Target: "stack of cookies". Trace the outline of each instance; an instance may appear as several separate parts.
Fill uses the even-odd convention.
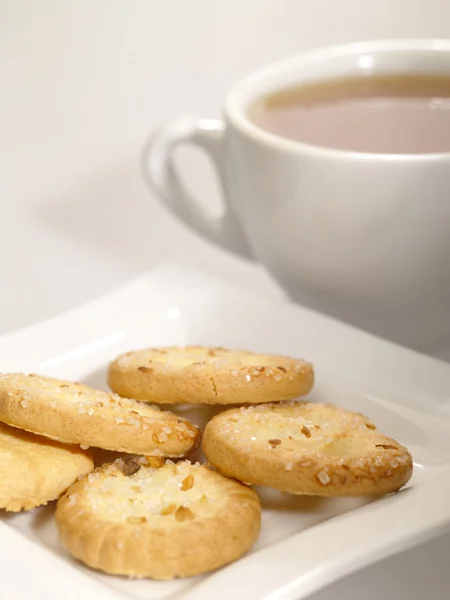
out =
[[[236,560],[252,546],[259,535],[261,512],[259,497],[250,485],[263,485],[294,494],[333,496],[382,495],[399,490],[412,476],[412,459],[406,448],[382,434],[368,418],[335,406],[293,400],[310,392],[314,379],[312,365],[298,359],[217,348],[190,347],[152,349],[126,353],[109,364],[108,382],[113,394],[95,390],[82,384],[33,375],[0,374],[0,447],[2,475],[0,482],[0,507],[11,511],[28,510],[58,498],[55,516],[61,540],[69,552],[89,566],[113,574],[162,579],[190,576],[210,571]],[[186,459],[200,446],[201,434],[197,426],[174,412],[157,408],[155,404],[229,405],[207,423],[203,436],[202,448],[209,465],[194,463]],[[122,453],[120,457],[94,468],[90,447]]]

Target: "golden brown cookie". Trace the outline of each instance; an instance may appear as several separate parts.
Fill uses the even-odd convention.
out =
[[[362,415],[330,405],[301,402],[287,402],[224,411],[216,416],[208,423],[204,432],[202,447],[209,462],[223,474],[251,484],[258,484],[297,494],[328,496],[382,495],[399,490],[410,479],[412,472],[412,458],[407,449],[395,441],[379,433],[371,421]]]
[[[57,442],[16,429],[0,423],[0,508],[15,512],[32,509],[56,499],[71,485],[80,477],[92,471],[94,464],[90,453],[79,449],[75,446],[65,446]]]
[[[161,579],[192,576],[216,569],[237,559],[254,544],[259,534],[261,507],[256,493],[246,486],[226,478],[202,465],[183,461],[176,464],[169,460],[160,468],[147,466],[147,459],[130,458],[125,461],[120,459],[95,471],[72,486],[58,502],[56,513],[56,522],[62,543],[71,554],[93,568],[114,574]]]
[[[160,411],[157,407],[97,390],[81,384],[34,375],[12,374],[2,374],[0,378],[0,420],[10,425],[63,442],[77,444],[130,453],[179,457],[184,455],[198,446],[200,439],[200,431],[191,422],[168,411]]]
[[[112,390],[121,395],[157,403],[254,404],[290,399],[307,394],[313,386],[314,377],[312,365],[301,360],[274,355],[255,354],[250,352],[211,347],[190,346],[149,349],[132,352],[120,356],[109,365],[108,382]]]

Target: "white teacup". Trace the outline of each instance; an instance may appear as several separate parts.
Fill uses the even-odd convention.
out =
[[[231,89],[226,98],[223,121],[198,119],[188,116],[177,118],[157,132],[146,150],[145,162],[148,178],[164,202],[185,222],[202,234],[230,250],[258,260],[266,266],[294,300],[396,341],[425,350],[436,350],[450,339],[450,153],[397,155],[360,153],[314,146],[278,137],[258,127],[248,117],[248,106],[269,93],[309,82],[356,75],[369,69],[376,73],[450,73],[450,40],[399,40],[351,44],[314,51],[261,69]],[[213,222],[186,190],[173,165],[172,154],[176,146],[187,143],[198,145],[208,153],[216,165],[223,187],[226,212]]]

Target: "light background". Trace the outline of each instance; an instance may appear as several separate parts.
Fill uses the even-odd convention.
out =
[[[233,258],[195,235],[168,215],[145,188],[139,170],[139,157],[145,138],[156,125],[181,112],[218,117],[224,93],[231,84],[260,64],[319,45],[372,38],[407,37],[450,37],[450,1],[444,0],[41,0],[0,0],[0,332],[20,327],[90,299],[165,260],[179,259],[275,297],[282,293],[261,269]],[[445,600],[450,596],[446,557],[450,554],[450,535],[436,542],[370,568],[318,595],[315,600],[358,598],[396,600]],[[211,170],[203,157],[187,151],[180,156],[180,163],[189,173],[189,182],[206,203],[217,201]]]
[[[164,260],[180,259],[276,297],[282,293],[262,270],[234,258],[196,236],[166,212],[145,187],[139,171],[139,158],[143,142],[156,125],[182,112],[218,117],[223,96],[230,85],[260,64],[319,45],[379,37],[450,37],[450,2],[444,0],[41,0],[0,0],[0,332],[20,327],[92,298]],[[188,181],[206,204],[217,201],[212,169],[200,152],[182,151],[179,163],[189,172]]]

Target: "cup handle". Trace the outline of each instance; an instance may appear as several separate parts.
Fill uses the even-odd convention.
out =
[[[143,158],[144,176],[149,185],[176,216],[210,240],[237,254],[252,258],[251,252],[241,226],[229,202],[225,169],[225,146],[226,126],[222,120],[200,119],[190,116],[180,116],[159,129],[151,138],[145,148]],[[173,151],[180,144],[196,144],[209,155],[218,173],[225,207],[224,215],[214,219],[208,216],[186,188],[173,163]]]

